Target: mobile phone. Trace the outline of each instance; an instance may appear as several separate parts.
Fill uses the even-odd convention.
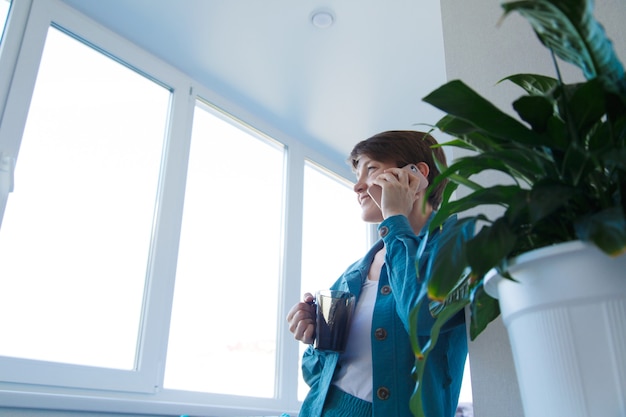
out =
[[[414,175],[418,177],[420,181],[418,187],[417,192],[420,192],[428,187],[429,183],[427,179],[421,172],[417,167],[417,166],[413,164],[409,164],[402,168],[408,170]]]
[[[373,184],[368,187],[367,191],[370,196],[375,203],[379,208],[381,207],[382,189],[382,187],[378,185]]]
[[[427,179],[421,172],[415,164],[409,164],[402,168],[409,171],[420,179],[420,182],[418,187],[417,192],[420,192],[428,187],[429,183]],[[367,191],[370,196],[374,201],[379,208],[381,207],[382,187],[373,184],[369,186]]]

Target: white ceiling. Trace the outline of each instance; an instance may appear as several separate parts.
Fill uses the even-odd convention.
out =
[[[416,123],[433,122],[439,117],[436,110],[421,102],[421,98],[446,80],[439,0],[429,0],[264,0],[63,0],[68,4],[186,73],[212,90],[289,135],[309,143],[313,148],[344,158],[356,142],[380,131],[392,129],[414,129]],[[336,19],[331,27],[322,30],[312,25],[311,16],[316,9],[330,11]]]

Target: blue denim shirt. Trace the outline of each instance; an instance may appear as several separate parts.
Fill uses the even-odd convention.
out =
[[[409,400],[415,388],[415,382],[411,374],[415,358],[411,348],[408,331],[409,312],[417,303],[422,281],[417,279],[415,261],[421,244],[425,245],[418,264],[423,278],[429,250],[439,233],[434,233],[425,241],[429,221],[416,236],[405,216],[393,216],[383,221],[378,228],[381,238],[362,259],[350,266],[331,288],[349,291],[359,297],[361,289],[375,254],[386,245],[386,261],[381,273],[373,316],[371,337],[373,364],[373,417],[413,417],[409,407]],[[434,350],[430,354],[424,381],[422,396],[427,415],[431,417],[453,417],[456,409],[467,350],[467,341],[463,311],[449,322]],[[321,415],[324,402],[338,362],[339,353],[319,351],[310,346],[303,355],[302,366],[303,376],[310,389],[300,411],[300,417],[317,417]],[[428,336],[434,319],[428,314],[420,314],[418,325],[418,335]],[[450,218],[443,227],[449,227],[455,220]]]

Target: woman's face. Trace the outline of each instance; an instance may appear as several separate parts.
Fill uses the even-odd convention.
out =
[[[381,210],[368,191],[368,190],[380,200],[381,190],[379,186],[372,185],[372,181],[386,169],[398,167],[393,163],[385,163],[374,160],[363,154],[358,160],[356,168],[356,183],[353,190],[356,192],[358,201],[362,209],[361,217],[365,222],[376,223],[381,222],[383,218]]]

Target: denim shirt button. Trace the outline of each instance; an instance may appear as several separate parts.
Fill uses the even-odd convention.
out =
[[[377,328],[374,333],[375,338],[380,341],[385,340],[387,336],[387,331],[383,328]]]
[[[379,230],[379,234],[381,237],[385,237],[389,232],[389,231],[388,227],[384,226],[381,226]]]
[[[377,389],[376,393],[377,397],[381,400],[385,400],[389,399],[390,395],[390,390],[386,387],[381,387]]]
[[[387,295],[391,293],[391,287],[389,285],[385,285],[381,287],[380,291],[382,295]]]

